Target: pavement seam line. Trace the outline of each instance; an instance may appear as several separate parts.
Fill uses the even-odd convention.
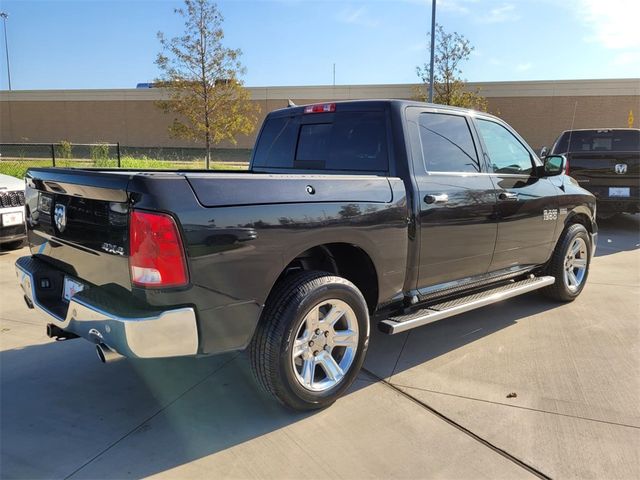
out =
[[[473,439],[520,467],[539,478],[546,480],[551,480],[552,478],[531,465],[516,457],[505,450],[495,445],[457,422],[424,402],[412,396],[398,387],[373,373],[363,367],[362,371],[396,392],[429,412]]]
[[[400,359],[401,358],[412,331],[410,330],[409,329],[405,338],[401,349],[399,353],[395,363],[391,374],[389,377],[389,382],[395,373]]]
[[[473,401],[477,401],[497,405],[537,412],[583,420],[623,427],[636,429],[640,429],[640,426],[626,424],[604,420],[602,420],[557,412],[548,411],[525,406],[515,405],[478,398],[444,392],[436,391],[424,388],[395,383],[392,385],[402,388],[412,389],[441,395],[450,396]]]
[[[64,480],[68,480],[91,463],[103,455],[148,422],[164,411],[215,374],[239,357],[238,353],[227,361],[220,365],[204,377],[161,408],[145,419],[140,423],[127,432],[121,437],[110,444],[105,448],[77,468],[64,478]]]
[[[39,327],[42,326],[42,322],[27,322],[8,318],[1,316],[0,315],[0,320],[5,321],[16,323],[23,325],[31,325]]]

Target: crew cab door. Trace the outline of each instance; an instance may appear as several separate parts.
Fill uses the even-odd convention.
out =
[[[417,288],[421,289],[486,273],[490,265],[497,235],[497,224],[494,216],[496,198],[491,177],[482,171],[477,140],[465,114],[452,111],[409,107],[406,115],[411,147],[412,164],[419,203],[417,225],[417,233],[420,251]]]
[[[539,178],[536,174],[537,159],[532,151],[520,137],[504,124],[493,118],[478,116],[474,120],[481,142],[488,171],[496,189],[498,228],[496,247],[489,271],[495,271],[516,266],[525,266],[542,264],[548,260],[553,246],[554,233],[558,219],[558,189],[550,178]]]

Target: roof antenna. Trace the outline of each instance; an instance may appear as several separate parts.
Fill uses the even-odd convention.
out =
[[[574,105],[574,107],[573,116],[569,133],[567,145],[567,149],[566,154],[568,155],[571,149],[571,141],[574,127],[575,123],[576,114],[578,102],[577,99]],[[567,164],[565,165],[565,169],[564,173],[568,175],[568,161],[567,159]],[[562,188],[564,189],[564,182]]]
[[[298,106],[290,99],[288,99],[288,102],[287,107],[289,108]]]
[[[567,147],[567,154],[570,150],[571,146],[571,139],[574,127],[576,114],[577,107],[578,101],[576,100],[574,107],[573,116],[569,133],[569,135]]]

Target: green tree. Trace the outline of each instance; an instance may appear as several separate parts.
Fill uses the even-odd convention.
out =
[[[474,48],[466,37],[456,32],[447,33],[441,25],[436,25],[435,40],[434,71],[434,92],[433,99],[434,103],[456,106],[484,111],[488,109],[488,101],[480,94],[480,90],[470,91],[466,88],[466,81],[462,77],[461,64],[468,60]],[[422,66],[416,67],[417,76],[424,82],[424,87],[419,88],[416,93],[416,97],[424,102],[427,98],[430,75],[430,64],[426,63]],[[428,33],[429,43],[428,51],[430,51],[430,33]]]
[[[61,140],[56,148],[56,156],[59,158],[68,159],[72,159],[72,143],[67,140]]]
[[[95,167],[109,167],[111,163],[109,158],[110,156],[110,148],[108,143],[100,142],[90,146],[90,155]]]
[[[169,128],[170,135],[204,143],[206,148],[206,168],[210,168],[211,146],[227,140],[235,144],[237,135],[251,133],[255,127],[259,107],[250,101],[250,95],[240,79],[245,70],[240,61],[241,50],[227,48],[223,45],[224,33],[222,28],[223,18],[216,5],[209,0],[185,0],[184,8],[175,9],[175,13],[184,18],[184,34],[168,40],[161,31],[158,36],[162,49],[155,60],[162,74],[156,83],[167,90],[168,98],[157,103],[167,113],[177,114]]]

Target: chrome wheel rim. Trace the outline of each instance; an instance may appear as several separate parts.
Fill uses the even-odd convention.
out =
[[[565,257],[564,268],[564,280],[565,284],[570,291],[575,293],[583,283],[587,269],[588,261],[588,253],[586,242],[581,238],[575,238],[569,248]]]
[[[346,302],[336,299],[329,299],[319,303],[309,310],[297,330],[291,353],[291,359],[296,379],[303,388],[315,392],[322,392],[332,388],[341,382],[353,364],[358,346],[359,334],[357,318],[354,311]]]

